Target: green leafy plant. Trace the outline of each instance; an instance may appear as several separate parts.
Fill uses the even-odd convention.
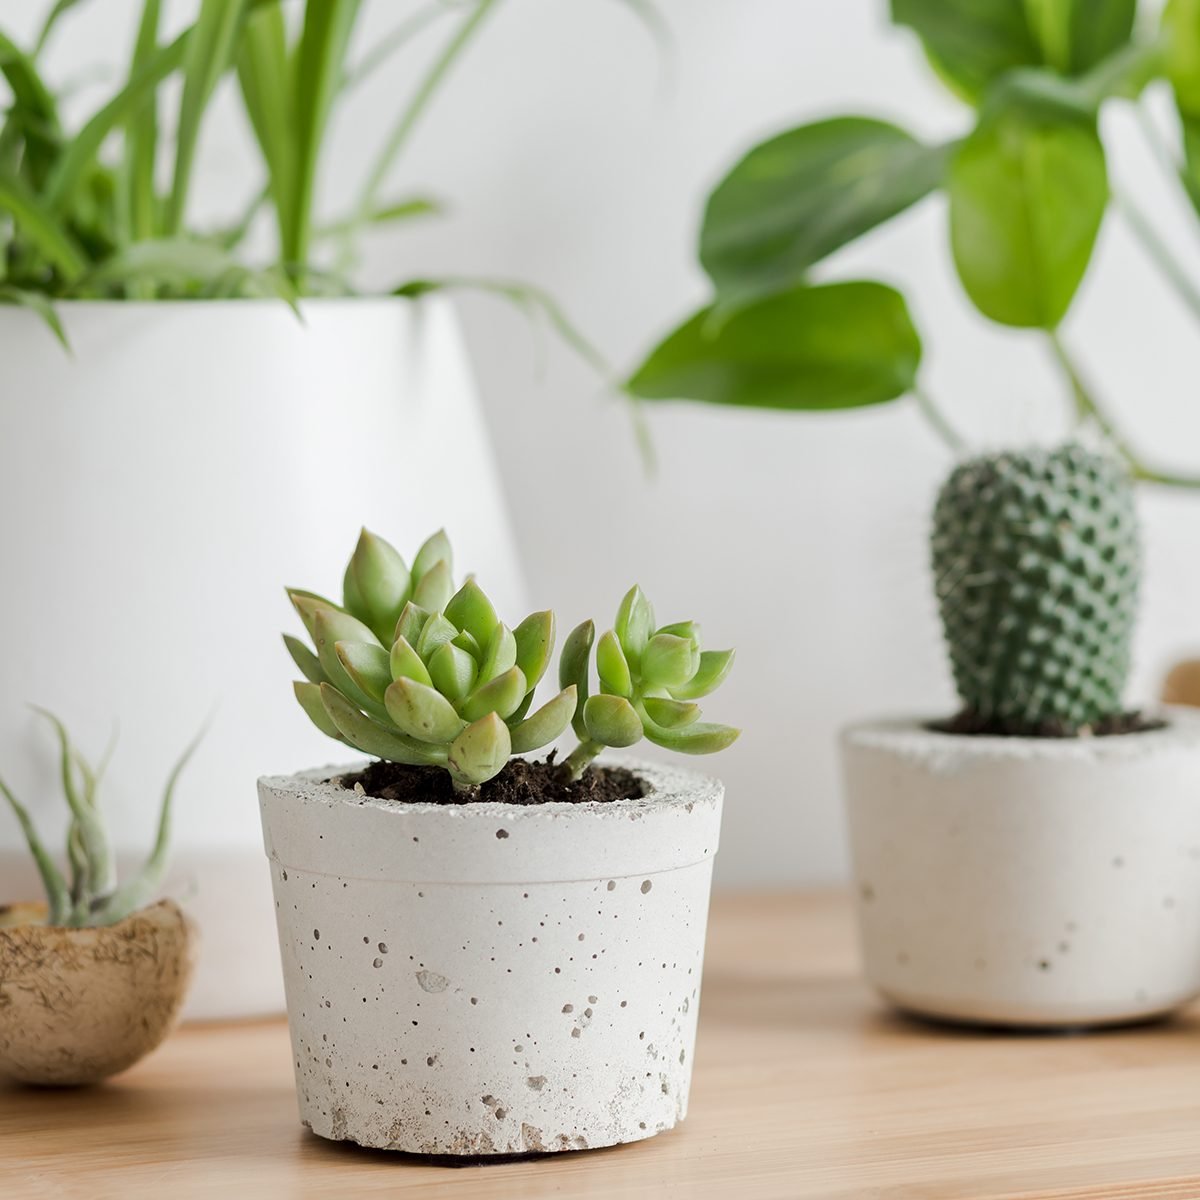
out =
[[[127,69],[115,91],[77,127],[69,130],[62,117],[63,95],[42,75],[41,51],[79,0],[58,1],[50,9],[34,45],[26,49],[0,31],[0,70],[10,93],[0,129],[0,245],[3,261],[0,300],[38,311],[62,338],[52,301],[61,298],[161,299],[278,296],[294,303],[299,295],[350,293],[356,241],[367,228],[437,214],[441,206],[427,195],[394,195],[388,191],[393,169],[429,106],[500,0],[433,1],[410,9],[391,32],[359,56],[352,54],[361,0],[200,0],[194,21],[174,37],[163,37],[161,0],[144,0]],[[390,122],[350,211],[332,220],[317,215],[315,199],[332,118],[343,99],[413,39],[446,23],[454,27]],[[199,230],[188,219],[201,132],[214,96],[226,75],[235,74],[262,165],[262,179],[249,190],[243,214],[226,228]],[[544,292],[514,282],[449,278],[399,285],[395,294],[412,295],[444,287],[478,286],[544,313],[595,359]],[[255,262],[245,253],[245,240],[263,208],[270,210],[277,235],[274,258]],[[164,137],[165,88],[178,82],[173,138]],[[645,0],[623,0],[632,11],[653,26],[657,16]]]
[[[180,775],[199,743],[199,737],[188,746],[170,773],[162,797],[154,845],[139,872],[123,883],[118,880],[114,855],[97,798],[112,745],[97,765],[92,765],[73,744],[63,723],[54,715],[39,709],[54,728],[59,743],[61,784],[71,815],[67,839],[68,877],[63,875],[40,839],[29,812],[2,779],[0,789],[16,817],[39,872],[47,898],[49,925],[88,928],[115,924],[149,903],[161,886],[167,867],[174,792]]]
[[[595,660],[600,688],[589,696],[589,678],[595,626],[590,620],[579,625],[566,640],[560,662],[560,685],[574,688],[578,701],[572,724],[581,742],[562,764],[567,777],[578,778],[604,747],[629,747],[644,738],[661,747],[688,754],[707,754],[725,749],[735,741],[740,731],[728,726],[700,722],[701,708],[695,701],[711,693],[725,680],[733,664],[734,650],[702,650],[699,626],[688,620],[656,628],[653,607],[636,584],[623,598],[613,627],[595,643]]]
[[[1122,696],[1129,669],[1140,573],[1140,551],[1132,485],[1123,463],[1071,444],[1057,449],[989,454],[958,465],[940,490],[934,511],[932,561],[939,607],[955,683],[965,709],[952,725],[960,729],[1019,734],[1069,735],[1091,730],[1122,715]]]
[[[283,639],[304,679],[293,684],[296,698],[318,730],[366,754],[398,764],[445,768],[457,792],[468,797],[503,770],[512,755],[531,753],[549,745],[573,723],[582,742],[563,764],[564,778],[578,778],[604,746],[628,746],[644,736],[662,746],[688,753],[710,753],[730,745],[738,731],[696,722],[701,712],[694,701],[716,688],[731,669],[733,651],[701,651],[698,627],[687,621],[655,630],[652,610],[639,588],[632,589],[621,606],[615,628],[595,646],[602,691],[587,695],[594,626],[585,621],[568,638],[560,658],[560,692],[531,713],[535,691],[555,652],[555,617],[551,611],[536,612],[510,630],[472,576],[455,590],[451,546],[443,531],[435,534],[420,547],[410,568],[390,543],[364,529],[346,570],[341,605],[310,592],[291,589],[288,594],[311,639],[311,646],[288,634]]]
[[[1110,162],[1098,128],[1099,110],[1109,100],[1134,104],[1170,173],[1200,216],[1200,0],[1169,0],[1157,25],[1138,18],[1137,0],[891,0],[891,19],[918,35],[934,73],[963,101],[970,128],[963,136],[938,145],[924,142],[894,124],[860,115],[837,116],[793,128],[751,149],[712,191],[704,214],[698,256],[712,283],[714,298],[655,347],[626,383],[633,397],[650,401],[679,399],[775,409],[816,410],[876,405],[913,395],[936,431],[957,451],[964,442],[921,382],[922,343],[901,292],[884,282],[817,279],[812,274],[833,254],[940,190],[946,199],[954,264],[966,295],[978,310],[996,323],[1028,329],[1047,341],[1064,380],[1075,425],[1101,431],[1140,481],[1196,487],[1200,478],[1155,469],[1136,452],[1085,379],[1058,331],[1090,263],[1099,227],[1114,206],[1199,320],[1200,293],[1132,200],[1110,181]],[[1155,80],[1171,87],[1179,120],[1180,142],[1167,146],[1140,104],[1141,93]]]

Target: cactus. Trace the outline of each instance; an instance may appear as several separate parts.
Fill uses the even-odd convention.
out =
[[[1139,538],[1131,482],[1122,464],[1072,443],[1057,449],[987,455],[960,464],[943,485],[934,510],[932,561],[939,607],[956,687],[965,709],[961,719],[977,728],[1012,734],[1076,734],[1122,714],[1122,695],[1128,672],[1139,581]]]
[[[166,871],[174,792],[179,776],[198,745],[203,732],[185,750],[170,773],[161,802],[154,845],[139,872],[122,884],[118,882],[112,849],[98,805],[98,792],[112,746],[95,767],[75,748],[63,723],[48,711],[37,709],[54,727],[59,745],[61,784],[71,815],[67,839],[68,877],[64,877],[40,839],[29,812],[1,779],[0,794],[5,797],[21,828],[47,894],[48,925],[74,927],[96,927],[116,924],[148,903],[160,887]]]
[[[315,651],[289,635],[284,641],[306,680],[294,684],[299,703],[319,730],[369,755],[401,764],[441,766],[450,773],[456,791],[469,795],[502,770],[512,754],[534,751],[559,737],[576,708],[574,689],[570,687],[530,714],[534,691],[554,653],[555,621],[552,611],[534,613],[510,631],[473,577],[454,591],[451,546],[442,531],[423,543],[410,570],[393,546],[364,529],[345,574],[342,606],[308,592],[292,590],[288,593],[311,637]]]
[[[566,640],[560,662],[560,685],[575,687],[578,699],[573,724],[581,743],[562,764],[567,778],[578,778],[604,747],[627,747],[644,738],[661,747],[689,754],[708,754],[727,748],[741,732],[728,726],[698,722],[702,711],[695,701],[711,693],[723,682],[732,667],[734,650],[704,651],[701,647],[699,627],[691,620],[656,628],[653,608],[639,587],[634,586],[622,600],[613,629],[605,633],[594,646],[600,692],[588,695],[589,668],[594,638],[594,624],[586,620]]]

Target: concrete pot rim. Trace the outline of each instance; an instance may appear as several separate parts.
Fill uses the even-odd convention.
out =
[[[290,775],[261,777],[259,785],[276,792],[294,791],[299,799],[355,812],[370,809],[401,815],[444,816],[448,821],[494,823],[497,819],[520,823],[544,818],[597,817],[624,820],[669,810],[688,810],[698,802],[714,799],[723,792],[723,785],[715,778],[690,769],[659,764],[636,759],[601,760],[599,765],[623,766],[642,777],[652,790],[642,798],[603,802],[551,802],[535,805],[483,802],[454,805],[392,801],[361,795],[335,784],[332,780],[364,768],[369,760],[365,760],[304,770]]]
[[[929,729],[929,723],[942,718],[931,716],[893,716],[857,721],[842,729],[838,738],[844,750],[859,749],[884,753],[927,764],[933,770],[953,770],[967,762],[1025,764],[1044,763],[1102,765],[1108,763],[1131,763],[1164,752],[1184,750],[1200,751],[1200,710],[1176,706],[1159,706],[1149,710],[1148,715],[1166,720],[1164,728],[1098,737],[1055,738],[1013,737],[950,733]]]

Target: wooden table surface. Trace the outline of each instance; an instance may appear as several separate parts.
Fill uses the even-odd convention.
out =
[[[0,1196],[5,1200],[189,1200],[193,1197],[262,1200],[278,1197],[348,1198],[379,1195],[475,1200],[550,1197],[831,1200],[992,1200],[1003,1197],[1200,1199],[1200,1010],[1167,1024],[1084,1036],[997,1035],[928,1026],[891,1015],[858,980],[849,902],[841,895],[720,894],[714,901],[691,1113],[681,1128],[637,1145],[466,1168],[431,1165],[417,1159],[322,1142],[297,1124],[287,1032],[279,1022],[185,1028],[149,1059],[106,1087],[71,1093],[0,1088]]]

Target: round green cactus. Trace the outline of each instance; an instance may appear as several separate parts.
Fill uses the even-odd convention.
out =
[[[1139,535],[1131,482],[1120,463],[1072,444],[1056,449],[987,455],[960,464],[941,488],[934,511],[932,557],[937,597],[955,682],[970,723],[1013,734],[1077,733],[1122,712],[1122,696],[1129,668],[1140,572]]]
[[[499,620],[491,602],[472,577],[454,591],[451,548],[443,532],[433,535],[420,549],[410,568],[388,542],[364,530],[345,574],[342,606],[311,593],[293,590],[288,593],[313,642],[314,650],[289,635],[284,639],[305,680],[295,684],[296,697],[317,728],[367,754],[402,764],[443,766],[450,772],[456,789],[467,793],[501,772],[512,754],[534,751],[560,736],[577,707],[574,688],[569,687],[530,715],[534,691],[551,659],[556,634],[553,612],[535,612],[512,630]]]
[[[568,636],[560,660],[560,685],[576,689],[577,705],[573,723],[581,744],[564,762],[565,773],[577,778],[604,747],[627,747],[644,738],[664,748],[690,754],[708,754],[727,748],[741,732],[729,726],[698,722],[702,711],[695,701],[714,691],[728,675],[734,659],[734,650],[706,651],[701,648],[699,627],[691,620],[655,628],[654,610],[640,588],[634,585],[622,600],[613,628],[595,642],[595,662],[601,690],[588,695],[589,669],[595,629],[591,620],[581,624]]]

